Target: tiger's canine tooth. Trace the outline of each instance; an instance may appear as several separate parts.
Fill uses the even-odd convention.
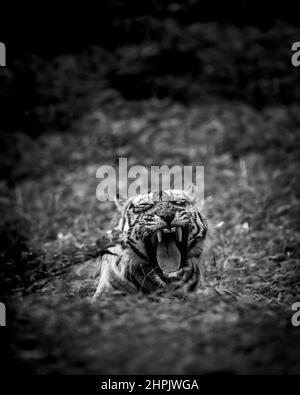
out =
[[[162,232],[163,231],[159,230],[157,232],[157,238],[159,243],[163,242],[162,241]]]
[[[182,240],[182,228],[181,227],[177,227],[177,232],[178,240],[181,244]]]

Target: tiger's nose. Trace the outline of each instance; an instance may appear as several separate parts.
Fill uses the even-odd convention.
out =
[[[162,215],[161,216],[161,217],[167,224],[169,226],[173,220],[175,216],[175,213],[169,212],[167,213],[166,213]]]

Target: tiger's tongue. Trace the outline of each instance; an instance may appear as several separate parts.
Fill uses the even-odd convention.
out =
[[[174,272],[180,269],[181,255],[176,245],[174,238],[170,238],[166,244],[164,241],[158,243],[156,252],[156,256],[158,264],[161,270],[165,272]]]

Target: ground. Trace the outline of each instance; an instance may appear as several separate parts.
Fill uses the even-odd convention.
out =
[[[11,139],[14,153],[5,164],[13,183],[1,183],[1,263],[0,295],[7,307],[7,329],[1,363],[4,370],[25,373],[149,374],[252,373],[300,373],[300,329],[291,325],[292,303],[300,301],[299,236],[300,194],[299,163],[300,111],[297,105],[266,106],[261,111],[240,101],[212,100],[184,106],[173,101],[153,99],[140,102],[128,102],[121,100],[114,110],[94,108],[74,124],[73,129],[64,133],[50,132],[34,139],[24,135]],[[96,201],[96,170],[102,164],[118,165],[119,157],[127,157],[129,165],[205,165],[205,200],[204,211],[209,221],[214,248],[214,260],[206,275],[207,285],[197,293],[174,298],[163,296],[144,297],[140,295],[113,298],[94,305],[90,302],[97,280],[85,278],[82,263],[97,256],[104,247],[101,240],[115,212],[113,203]],[[215,286],[238,292],[238,297],[214,292]]]

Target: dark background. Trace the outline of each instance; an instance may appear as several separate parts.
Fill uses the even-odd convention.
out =
[[[289,2],[230,1],[225,3],[218,1],[201,2],[196,0],[180,1],[131,1],[113,0],[82,4],[16,4],[14,8],[3,7],[1,11],[0,39],[7,45],[7,56],[8,68],[1,71],[1,128],[20,129],[31,135],[36,135],[49,128],[67,129],[73,119],[83,114],[91,104],[86,98],[92,102],[96,92],[98,102],[105,105],[117,96],[132,100],[146,99],[151,97],[171,98],[185,103],[217,96],[245,101],[259,108],[268,103],[289,103],[299,99],[299,71],[290,66],[291,44],[299,38],[296,4]]]

